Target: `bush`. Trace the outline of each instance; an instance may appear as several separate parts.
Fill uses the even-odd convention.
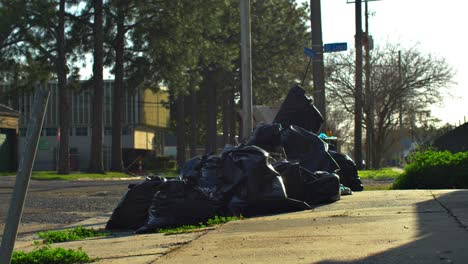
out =
[[[108,232],[104,232],[98,231],[88,228],[84,228],[80,226],[73,229],[39,232],[38,235],[39,238],[42,238],[44,243],[56,243],[68,241],[78,240],[88,238],[106,236],[110,234]]]
[[[76,250],[60,248],[53,248],[49,245],[45,245],[41,247],[37,247],[32,251],[27,253],[23,251],[15,251],[12,256],[11,264],[66,264],[89,263],[95,261],[92,259],[80,248]]]
[[[468,188],[468,152],[451,153],[447,151],[426,150],[413,153],[408,159],[409,164],[405,168],[405,172],[397,178],[393,186],[393,189],[409,189],[413,188],[424,189],[440,189],[463,188]]]

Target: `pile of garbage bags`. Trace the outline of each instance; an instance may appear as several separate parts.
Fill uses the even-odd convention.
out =
[[[337,201],[343,193],[349,194],[353,191],[363,191],[363,186],[357,174],[356,165],[348,156],[328,150],[328,145],[316,135],[324,120],[302,88],[296,85],[289,92],[272,124],[264,124],[257,127],[247,142],[238,146],[226,146],[220,155],[209,154],[193,158],[186,162],[178,178],[168,179],[157,176],[148,177],[141,183],[131,186],[115,209],[106,226],[108,230],[123,229],[131,229],[138,233],[146,233],[162,228],[167,228],[203,222],[215,216],[240,215],[247,217],[259,215],[283,213],[310,209],[312,205]]]

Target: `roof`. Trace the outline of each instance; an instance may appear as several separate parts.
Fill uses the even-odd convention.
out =
[[[19,117],[19,112],[15,110],[14,109],[9,107],[2,104],[0,104],[0,116],[4,116]]]
[[[434,140],[433,145],[435,147],[439,150],[446,150],[450,151],[454,153],[468,151],[468,123],[466,123],[446,133],[438,138]]]

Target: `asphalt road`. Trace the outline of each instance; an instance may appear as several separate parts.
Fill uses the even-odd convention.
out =
[[[107,213],[113,210],[127,190],[128,184],[141,182],[142,178],[133,180],[117,180],[85,181],[39,181],[31,180],[19,230],[20,235],[28,234],[39,231],[62,227],[75,222]],[[14,177],[0,177],[0,235],[2,235],[7,216],[11,195],[14,185]]]

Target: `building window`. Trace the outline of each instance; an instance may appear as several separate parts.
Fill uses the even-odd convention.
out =
[[[104,134],[105,135],[107,136],[112,135],[112,127],[105,127]]]
[[[45,135],[48,136],[57,136],[57,128],[45,128]]]
[[[129,126],[125,126],[123,127],[122,128],[122,135],[130,135],[131,133],[131,128]]]
[[[78,136],[88,136],[88,128],[86,127],[76,127],[75,130],[75,135]]]

